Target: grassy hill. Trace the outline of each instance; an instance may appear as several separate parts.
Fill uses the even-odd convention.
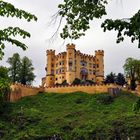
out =
[[[84,93],[80,93],[62,94],[54,94],[56,93],[48,94],[39,94],[35,96],[26,97],[14,103],[8,104],[5,108],[5,113],[0,116],[0,139],[3,140],[65,140],[113,140],[116,138],[117,140],[130,138],[136,140],[140,140],[140,113],[136,113],[132,111],[132,107],[134,103],[138,100],[138,97],[130,94],[122,93],[117,98],[112,98],[106,94],[97,94],[91,95]]]

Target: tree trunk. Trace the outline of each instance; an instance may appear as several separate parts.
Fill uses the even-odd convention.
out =
[[[132,79],[130,82],[130,88],[131,90],[135,90],[136,86],[136,80]]]

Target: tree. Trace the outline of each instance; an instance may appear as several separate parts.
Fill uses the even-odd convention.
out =
[[[116,74],[112,72],[106,76],[105,81],[106,84],[111,83],[115,83],[116,81]]]
[[[63,4],[59,4],[58,6],[60,10],[59,9],[59,14],[61,17],[66,19],[66,24],[63,29],[63,32],[59,35],[64,39],[68,38],[73,39],[77,39],[81,37],[83,35],[85,35],[85,31],[90,28],[89,23],[89,22],[95,18],[100,18],[104,15],[106,15],[105,5],[107,4],[107,0],[64,0],[64,2]]]
[[[125,83],[125,78],[123,74],[119,73],[118,74],[116,77],[116,81],[115,79],[116,83],[117,84],[123,86],[126,82]]]
[[[21,48],[24,50],[28,49],[27,48],[27,46],[23,43],[19,41],[12,37],[16,37],[14,36],[19,35],[24,38],[29,37],[30,37],[30,34],[27,32],[23,30],[18,27],[9,27],[5,29],[1,29],[0,32],[0,58],[1,60],[4,54],[3,49],[4,51],[5,46],[5,42],[8,42]],[[23,10],[21,10],[17,8],[16,8],[11,4],[7,2],[5,2],[1,0],[0,1],[0,16],[7,17],[16,17],[21,19],[22,18],[23,18],[29,22],[29,21],[33,20],[37,21],[37,17],[36,16],[29,13]]]
[[[64,18],[66,19],[66,24],[63,29],[62,33],[60,35],[63,39],[67,38],[76,39],[80,38],[83,35],[85,35],[85,31],[90,28],[89,23],[95,18],[97,18],[98,19],[107,14],[106,11],[105,7],[108,1],[109,0],[64,0],[63,4],[59,4],[58,6],[60,10],[58,12],[61,17],[61,21],[63,17]],[[104,31],[109,30],[114,30],[118,31],[117,42],[118,43],[124,40],[124,36],[126,36],[130,37],[132,42],[134,42],[136,39],[138,42],[138,46],[140,49],[140,9],[138,12],[134,14],[135,15],[131,17],[126,19],[120,19],[114,20],[110,19],[106,19],[101,26],[104,30]]]
[[[126,77],[129,78],[130,82],[130,86],[131,90],[135,90],[136,86],[136,81],[138,80],[139,82],[140,78],[140,60],[139,60],[132,58],[127,58],[123,67],[125,72]]]
[[[0,112],[3,112],[3,108],[5,104],[5,102],[7,99],[8,94],[10,91],[10,86],[8,74],[8,69],[6,67],[0,66]]]
[[[21,62],[20,72],[19,76],[21,77],[19,79],[20,83],[26,85],[26,84],[29,85],[31,84],[35,77],[34,73],[33,72],[34,68],[33,67],[32,62],[29,58],[25,56],[25,58],[24,56]]]
[[[14,84],[16,82],[26,85],[26,84],[30,85],[33,80],[34,80],[35,76],[33,72],[34,68],[33,69],[32,61],[27,57],[26,56],[21,59],[19,54],[18,53],[14,53],[12,57],[8,58],[8,59],[7,63],[8,62],[10,66],[9,69],[9,73],[11,80]]]
[[[13,56],[8,58],[7,62],[8,62],[10,66],[9,69],[9,73],[11,80],[11,82],[16,83],[14,82],[19,82],[20,81],[19,77],[20,78],[19,76],[21,67],[21,59],[19,54],[18,53],[14,53],[16,54],[13,54]]]
[[[105,28],[104,29],[104,31],[109,30],[109,31],[115,29],[113,30],[118,31],[117,40],[116,42],[119,43],[123,41],[124,40],[124,36],[127,36],[131,38],[131,40],[132,44],[135,40],[138,40],[138,48],[140,48],[140,9],[135,15],[130,18],[126,19],[120,19],[114,20],[110,19],[106,19],[104,23],[102,23],[101,27]]]
[[[3,78],[8,80],[9,78],[8,73],[8,69],[6,67],[0,66],[0,78]]]

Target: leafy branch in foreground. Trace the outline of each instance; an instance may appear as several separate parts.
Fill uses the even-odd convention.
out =
[[[64,2],[63,4],[59,4],[59,15],[64,18],[65,16],[66,20],[66,24],[63,29],[62,33],[59,35],[64,39],[68,38],[73,39],[77,39],[84,35],[85,35],[85,31],[89,29],[90,27],[89,22],[95,18],[100,18],[104,15],[106,15],[105,5],[107,4],[107,0],[64,0]]]
[[[23,38],[30,37],[30,33],[27,32],[23,30],[18,27],[8,27],[8,28],[0,30],[0,58],[1,60],[4,54],[5,42],[8,42],[21,48],[24,50],[28,49],[27,48],[27,46],[23,43],[11,37],[16,37],[14,36],[19,35]],[[16,17],[21,19],[22,18],[23,18],[29,22],[32,20],[37,21],[37,17],[36,16],[29,13],[23,10],[21,10],[17,8],[15,8],[12,4],[5,2],[1,0],[0,1],[0,16],[7,17]]]
[[[119,19],[115,20],[110,19],[106,19],[104,23],[103,22],[101,26],[104,30],[105,33],[106,30],[110,30],[108,31],[115,29],[113,30],[118,31],[117,38],[116,42],[119,43],[123,41],[124,40],[124,36],[127,36],[131,38],[131,41],[132,43],[137,40],[138,42],[138,48],[140,48],[140,9],[134,16],[126,20]]]

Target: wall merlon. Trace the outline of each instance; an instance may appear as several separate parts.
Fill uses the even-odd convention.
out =
[[[51,50],[53,49],[49,50],[46,51],[47,55],[55,55],[55,50]]]

